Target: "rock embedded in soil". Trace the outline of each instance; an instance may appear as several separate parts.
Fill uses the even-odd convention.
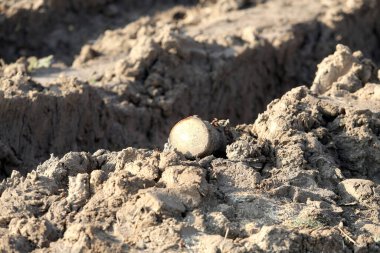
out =
[[[169,137],[169,144],[179,152],[189,158],[202,157],[224,151],[226,145],[227,139],[224,133],[223,129],[219,129],[215,126],[206,121],[203,120],[196,116],[192,116],[184,119],[180,121],[174,126],[170,132]]]

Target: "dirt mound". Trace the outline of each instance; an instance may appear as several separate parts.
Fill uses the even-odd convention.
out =
[[[188,0],[169,0],[161,1],[147,0],[133,1],[111,0],[29,0],[0,0],[0,7],[1,14],[0,23],[0,42],[2,46],[0,50],[0,54],[2,58],[8,61],[13,61],[21,56],[37,56],[41,57],[46,55],[53,54],[65,63],[70,64],[75,56],[80,50],[81,46],[87,41],[96,39],[105,29],[111,29],[122,26],[137,19],[141,16],[147,15],[164,10],[176,4],[192,4],[196,1]]]
[[[380,148],[380,88],[376,66],[357,52],[352,53],[347,47],[338,44],[336,52],[321,63],[312,87],[315,92],[304,86],[293,89],[268,105],[267,110],[252,124],[238,126],[233,129],[235,138],[226,150],[226,159],[209,156],[190,161],[170,147],[162,151],[128,148],[116,153],[100,149],[94,153],[71,152],[60,158],[53,156],[24,177],[17,171],[1,183],[0,212],[0,246],[3,251],[68,252],[74,251],[161,252],[335,252],[379,252]]]
[[[233,124],[252,122],[270,101],[281,96],[291,88],[303,83],[311,83],[318,62],[333,51],[337,42],[343,42],[355,49],[359,49],[376,61],[380,60],[378,47],[379,39],[379,2],[368,0],[344,2],[340,1],[294,1],[285,3],[279,0],[263,1],[219,1],[189,1],[153,1],[140,1],[135,6],[126,1],[50,1],[0,1],[3,17],[0,27],[1,57],[8,60],[21,56],[43,56],[54,54],[54,59],[22,58],[12,64],[2,64],[1,93],[5,95],[1,102],[0,113],[6,120],[0,122],[0,139],[3,152],[1,165],[4,176],[9,176],[11,170],[17,167],[21,171],[25,171],[48,158],[51,153],[62,155],[70,151],[84,151],[93,152],[100,148],[119,150],[127,146],[150,148],[162,147],[166,140],[171,126],[185,116],[196,114],[205,119],[228,118]],[[177,4],[194,4],[186,7]],[[111,10],[118,11],[114,16]]]
[[[343,1],[339,0],[308,1],[258,0],[143,1],[93,0],[70,1],[54,0],[28,1],[22,0],[0,1],[0,108],[0,180],[0,230],[0,252],[91,252],[95,251],[144,252],[380,252],[380,72],[376,65],[380,60],[379,44],[380,40],[380,2],[376,0]],[[215,124],[225,130],[227,146],[221,153],[189,160],[167,143],[170,128],[180,119],[195,114],[206,120],[225,118],[232,122],[214,120],[210,128]]]

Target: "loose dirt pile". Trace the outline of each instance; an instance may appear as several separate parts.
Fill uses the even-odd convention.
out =
[[[226,158],[207,157],[195,160],[188,160],[174,150],[168,149],[161,151],[127,148],[119,152],[99,150],[93,154],[84,152],[70,152],[60,159],[53,156],[24,177],[17,171],[1,183],[0,212],[1,235],[0,244],[3,251],[68,252],[92,251],[201,252],[320,252],[379,251],[380,218],[380,85],[374,64],[357,52],[353,53],[346,47],[339,45],[336,52],[321,63],[312,87],[314,93],[304,86],[293,89],[268,105],[267,111],[260,115],[254,124],[242,125],[232,128],[234,139],[226,150]]]
[[[49,62],[49,58],[21,58],[15,63],[2,65],[0,90],[4,97],[0,102],[0,115],[4,120],[0,121],[0,141],[7,158],[2,159],[3,175],[8,177],[12,169],[17,168],[21,171],[30,171],[30,168],[49,158],[50,154],[62,155],[70,151],[95,151],[101,148],[116,151],[128,146],[139,147],[161,148],[167,139],[169,130],[174,123],[186,116],[196,114],[205,119],[228,118],[232,124],[253,122],[272,100],[281,96],[292,87],[312,83],[317,63],[324,57],[333,52],[338,41],[348,45],[354,50],[359,49],[376,61],[380,61],[378,46],[380,38],[379,2],[373,0],[351,1],[284,1],[280,0],[262,1],[203,1],[195,5],[190,1],[179,1],[190,6],[173,6],[175,2],[141,1],[135,6],[122,1],[44,1],[13,1],[0,1],[4,19],[0,24],[0,41],[3,46],[0,52],[4,59],[11,60],[21,56],[46,56],[53,53],[55,61]],[[110,8],[119,11],[112,16],[106,11]],[[38,68],[47,65],[51,68]]]
[[[176,5],[176,1],[143,1],[135,5],[128,5],[128,1],[0,1],[1,18],[0,25],[1,56],[5,61],[0,68],[0,177],[5,179],[0,183],[0,249],[4,251],[64,252],[103,251],[130,252],[380,252],[380,84],[378,72],[380,32],[380,2],[375,0],[345,1],[334,0],[316,1],[178,1],[189,6]],[[231,120],[229,144],[224,154],[189,160],[168,146],[162,151],[173,123],[181,118],[195,113],[204,119],[227,118]],[[56,60],[32,58],[53,54]],[[341,45],[335,46],[340,41],[354,49]]]

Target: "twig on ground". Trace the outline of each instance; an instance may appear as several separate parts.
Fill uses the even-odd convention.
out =
[[[355,245],[357,245],[357,242],[352,238],[345,232],[339,227],[336,227],[347,239]]]
[[[222,242],[221,242],[220,246],[220,250],[222,251],[224,244],[229,232],[229,228],[227,228],[226,231],[225,235]]]

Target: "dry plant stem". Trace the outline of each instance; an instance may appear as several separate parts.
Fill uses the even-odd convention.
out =
[[[340,228],[338,227],[336,227],[347,239],[355,245],[358,245],[356,241],[352,238],[345,232]]]
[[[227,228],[226,231],[225,235],[222,242],[221,241],[220,250],[223,251],[223,248],[226,240],[229,233],[229,228]]]

